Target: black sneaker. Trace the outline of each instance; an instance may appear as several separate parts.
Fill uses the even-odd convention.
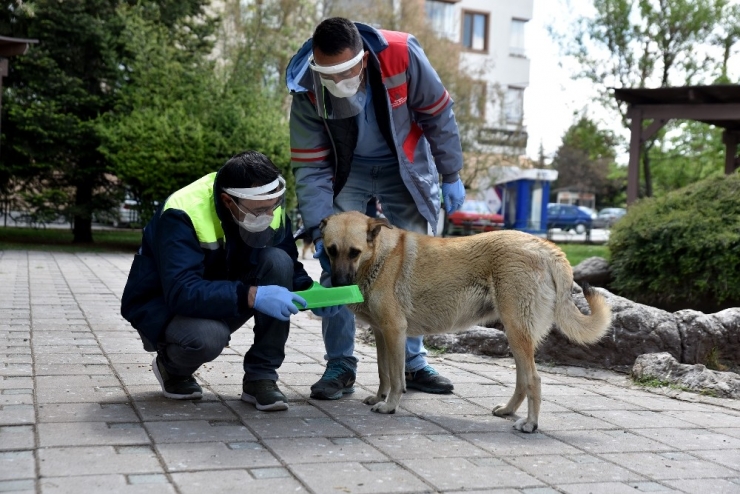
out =
[[[240,400],[254,404],[257,409],[263,411],[279,411],[288,409],[288,401],[286,397],[279,389],[275,381],[267,379],[261,379],[263,380],[243,381],[243,392]]]
[[[356,370],[341,360],[331,360],[327,362],[326,369],[321,379],[311,386],[311,398],[329,400],[335,400],[341,398],[343,394],[349,394],[355,391],[354,387],[356,376]]]
[[[454,387],[450,380],[442,376],[434,369],[428,365],[426,367],[414,372],[406,372],[406,385],[407,389],[413,389],[428,393],[439,394],[446,394],[451,393]]]
[[[192,375],[186,377],[174,376],[170,376],[159,361],[156,356],[152,363],[152,369],[156,378],[162,387],[163,395],[168,398],[181,400],[192,399],[200,399],[202,396],[202,389]]]

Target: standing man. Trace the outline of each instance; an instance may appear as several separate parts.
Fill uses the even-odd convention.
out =
[[[306,306],[305,300],[291,292],[308,288],[313,282],[297,259],[297,250],[284,206],[285,181],[273,163],[262,153],[250,151],[233,156],[219,171],[207,175],[170,195],[144,229],[142,245],[135,256],[122,298],[121,313],[139,333],[146,350],[158,352],[151,366],[165,396],[172,399],[199,399],[203,391],[192,375],[202,364],[214,360],[229,342],[231,334],[254,316],[254,342],[245,356],[242,400],[254,404],[259,411],[286,410],[289,402],[277,385],[277,371],[284,359],[284,348],[288,336],[290,316],[299,312],[294,302]],[[334,314],[337,308],[313,310],[320,316]]]
[[[352,210],[365,212],[368,201],[374,198],[383,204],[383,212],[392,225],[426,235],[430,224],[436,229],[439,206],[439,175],[442,174],[442,195],[448,214],[461,206],[466,193],[458,174],[462,166],[462,151],[450,96],[415,38],[411,34],[380,30],[342,18],[328,18],[317,26],[311,39],[306,42],[289,63],[286,76],[288,88],[293,95],[290,119],[292,166],[296,177],[298,202],[304,222],[316,241],[316,254],[324,270],[322,281],[327,278],[330,266],[318,229],[319,221],[333,213]],[[357,361],[354,355],[355,320],[350,310],[343,308],[335,315],[321,320],[328,364],[322,378],[310,388],[312,398],[335,399],[354,391]],[[406,387],[430,393],[450,393],[453,384],[428,365],[421,337],[408,337],[406,347]]]

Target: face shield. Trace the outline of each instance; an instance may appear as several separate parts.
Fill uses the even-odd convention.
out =
[[[234,215],[232,210],[232,216],[235,222],[239,227],[239,232],[242,239],[249,246],[255,248],[261,248],[278,244],[284,239],[286,228],[286,214],[284,204],[284,199],[286,187],[284,178],[279,176],[276,180],[263,186],[247,188],[224,188],[223,191],[227,194],[238,199],[235,203],[239,212],[238,216]]]
[[[356,56],[345,62],[330,66],[317,65],[312,54],[309,60],[309,65],[311,69],[316,97],[316,106],[319,116],[325,119],[342,119],[356,116],[363,111],[366,99],[366,87],[364,79],[364,69],[362,62],[365,51],[360,51]]]

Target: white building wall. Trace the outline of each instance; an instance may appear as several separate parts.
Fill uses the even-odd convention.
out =
[[[524,31],[518,39],[512,33],[512,21],[520,22],[519,26],[526,30],[526,22],[531,19],[533,11],[533,0],[462,0],[455,2],[440,0],[426,0],[427,4],[435,3],[438,8],[441,4],[448,5],[448,12],[454,12],[454,23],[444,22],[447,27],[447,37],[462,44],[464,27],[463,18],[465,12],[470,12],[487,14],[487,48],[483,51],[464,51],[460,68],[485,83],[487,101],[485,107],[486,126],[492,131],[491,135],[503,138],[505,133],[497,132],[501,130],[518,135],[520,140],[513,140],[516,144],[505,149],[500,146],[489,147],[488,151],[512,154],[524,154],[526,146],[526,130],[523,126],[523,101],[529,81],[530,61],[526,53],[534,47],[524,46]],[[457,26],[456,33],[449,32],[449,25]]]

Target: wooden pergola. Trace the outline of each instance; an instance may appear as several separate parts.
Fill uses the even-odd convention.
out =
[[[7,76],[8,74],[9,63],[8,58],[12,56],[24,55],[28,50],[30,45],[39,42],[34,39],[25,39],[0,36],[0,110],[2,107],[2,86],[3,78]]]
[[[642,144],[653,136],[671,119],[679,119],[694,120],[724,128],[723,139],[726,148],[725,159],[725,173],[730,174],[735,172],[740,164],[737,157],[738,145],[740,141],[740,85],[711,85],[709,86],[687,86],[683,87],[615,89],[614,94],[618,101],[628,103],[629,107],[627,115],[630,120],[631,135],[628,171],[627,205],[637,200],[639,189],[639,169]],[[653,120],[647,127],[643,127],[643,120]]]

